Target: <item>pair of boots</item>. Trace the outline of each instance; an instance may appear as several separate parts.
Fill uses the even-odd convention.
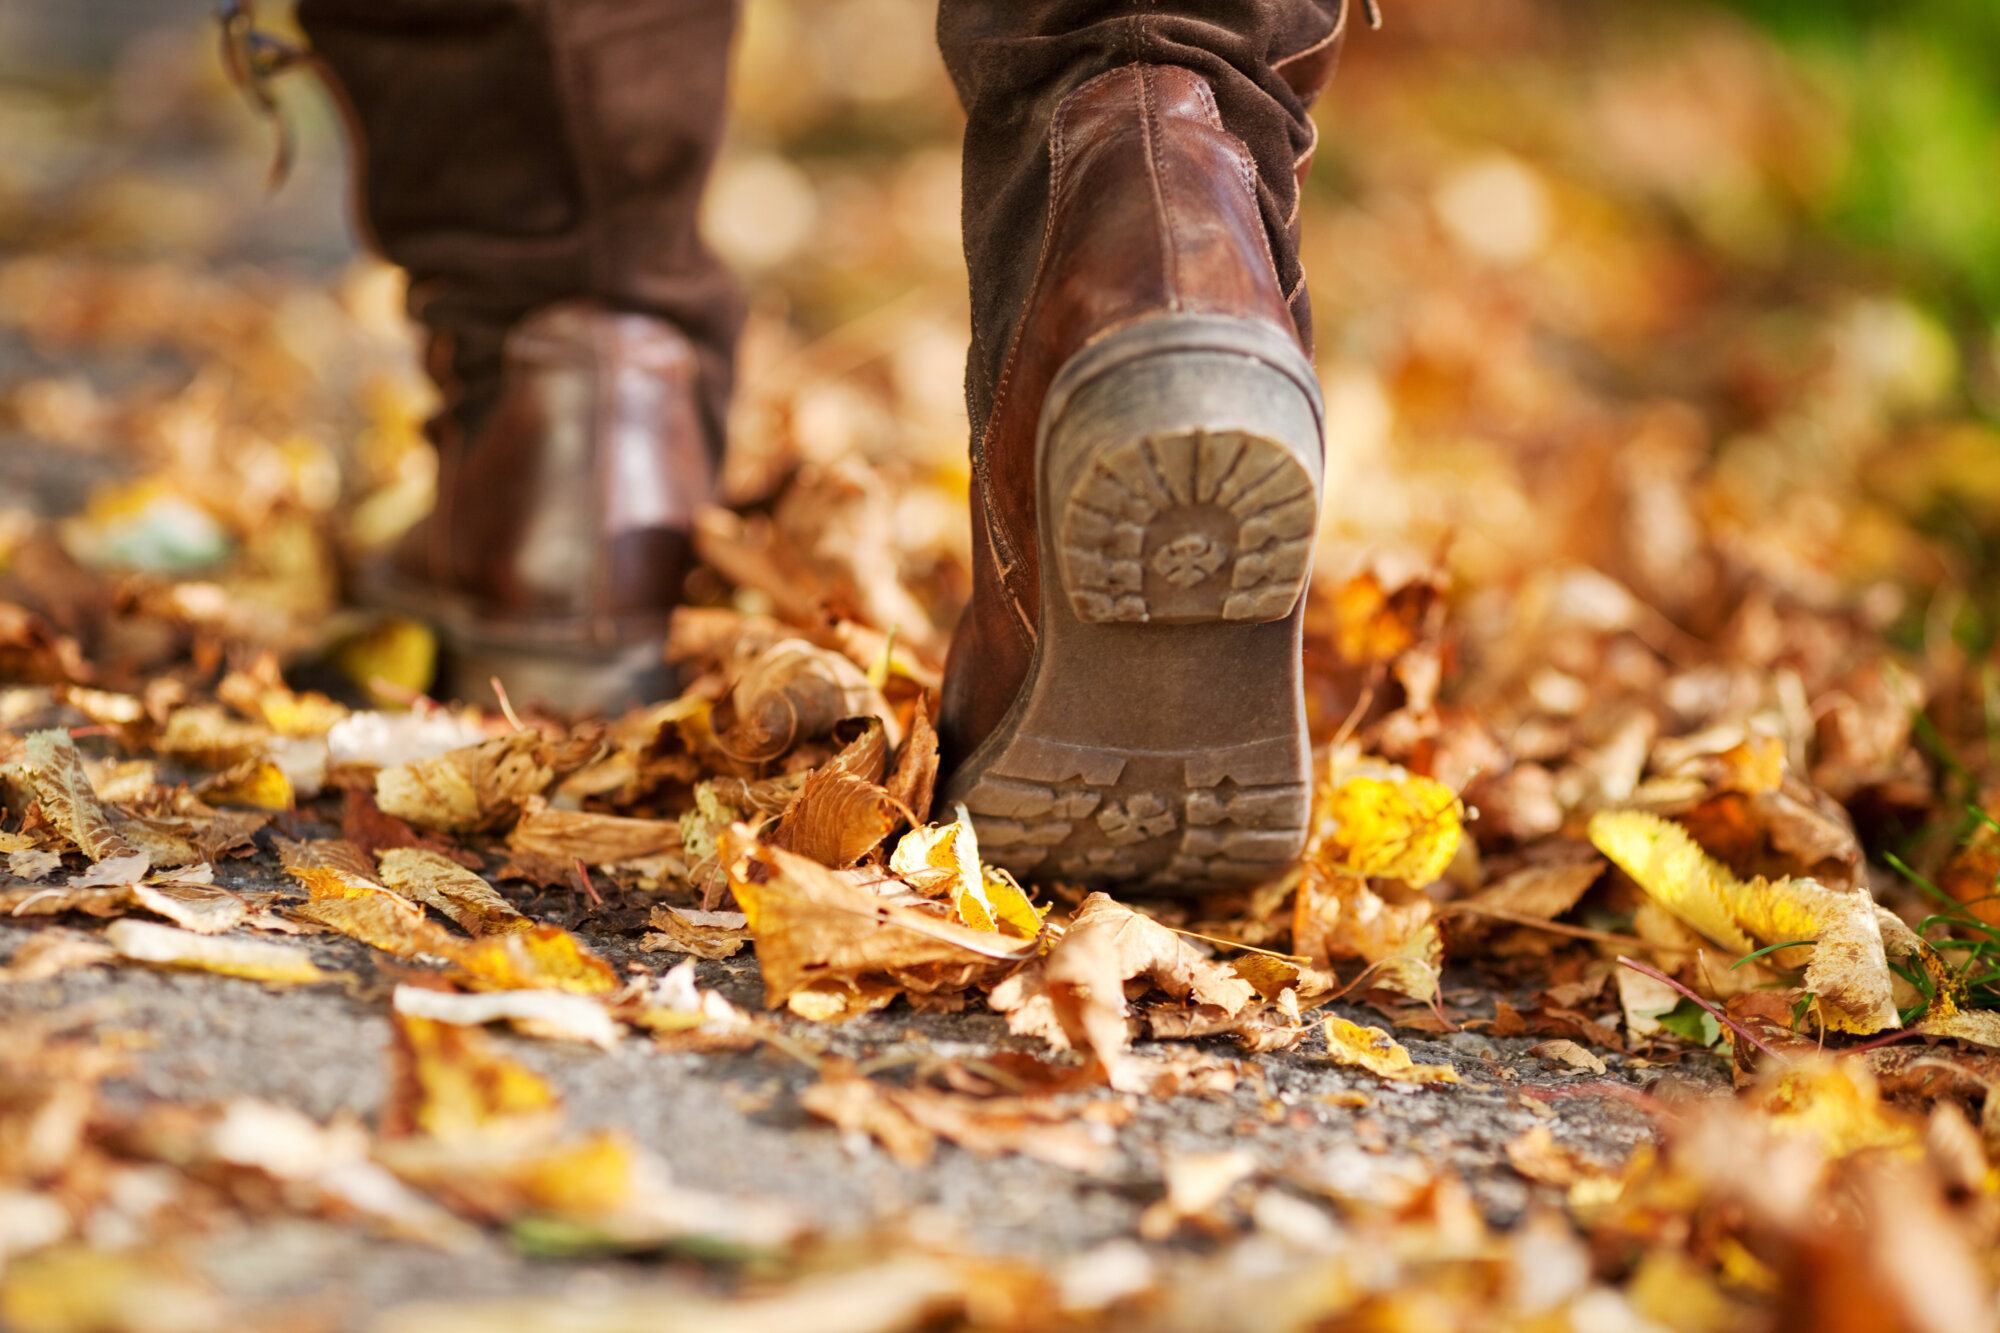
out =
[[[939,726],[951,771],[945,797],[967,803],[991,858],[1022,874],[1185,887],[1261,880],[1298,853],[1309,808],[1298,629],[1319,503],[1322,428],[1296,234],[1299,191],[1316,137],[1305,108],[1330,76],[1344,26],[1341,0],[941,0],[939,42],[966,111],[964,221],[974,326],[967,382],[973,437],[974,595],[949,653]],[[689,528],[716,475],[740,304],[733,284],[696,236],[696,202],[721,134],[731,0],[299,0],[299,19],[351,117],[365,219],[381,252],[404,268],[446,407],[431,428],[441,458],[437,509],[393,560],[405,595],[436,619],[459,659],[553,702],[590,707],[645,688],[689,560]]]

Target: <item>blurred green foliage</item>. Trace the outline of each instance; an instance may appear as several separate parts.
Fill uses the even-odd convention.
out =
[[[1818,204],[1818,222],[1839,239],[1891,256],[1920,288],[1958,315],[2000,319],[2000,0],[1723,0],[1784,43],[1846,111],[1851,157],[1838,186]]]

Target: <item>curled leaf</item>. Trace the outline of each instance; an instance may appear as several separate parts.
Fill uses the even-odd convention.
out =
[[[889,717],[890,709],[861,669],[843,655],[817,647],[801,639],[786,639],[770,646],[748,665],[734,684],[729,697],[734,720],[720,740],[728,753],[751,763],[777,758],[800,742],[825,735],[843,718],[862,716]]]

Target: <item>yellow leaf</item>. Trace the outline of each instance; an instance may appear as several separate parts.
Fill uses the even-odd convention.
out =
[[[1588,830],[1593,843],[1631,876],[1653,898],[1690,927],[1736,953],[1792,941],[1814,941],[1805,972],[1805,987],[1823,1000],[1829,1027],[1867,1034],[1899,1026],[1879,913],[1866,891],[1835,891],[1809,879],[1742,881],[1703,850],[1678,824],[1643,811],[1601,811],[1592,817]]]
[[[331,655],[336,666],[351,682],[363,689],[378,706],[401,704],[429,690],[436,672],[437,640],[429,627],[412,620],[388,618],[371,630],[342,643]]]
[[[289,778],[276,764],[264,759],[257,759],[223,774],[201,787],[199,793],[205,801],[215,805],[240,805],[262,810],[281,811],[292,809],[295,804],[295,794]]]
[[[529,1205],[540,1211],[565,1216],[589,1218],[611,1213],[624,1206],[633,1195],[636,1163],[630,1142],[613,1131],[601,1130],[528,1158],[508,1174],[511,1182]]]
[[[1829,1158],[1841,1158],[1867,1149],[1879,1149],[1898,1156],[1913,1157],[1923,1153],[1923,1126],[1883,1103],[1874,1077],[1860,1060],[1824,1058],[1783,1065],[1755,1099],[1767,1122],[1782,1132],[1816,1137]]]
[[[606,994],[620,988],[616,971],[568,932],[554,925],[529,923],[522,928],[463,940],[425,916],[422,907],[349,869],[300,864],[296,858],[287,871],[311,891],[313,900],[294,909],[293,913],[402,958],[426,954],[447,960],[463,970],[462,981],[479,990],[553,989],[583,994]]]
[[[64,1244],[11,1258],[0,1281],[0,1326],[29,1333],[80,1333],[87,1330],[156,1330],[160,1333],[184,1333],[228,1327],[234,1322],[225,1303],[206,1283],[160,1247],[100,1248],[79,1243]]]
[[[524,930],[454,943],[445,955],[465,970],[476,989],[514,990],[528,988],[549,989],[596,995],[608,994],[620,988],[619,978],[609,963],[593,953],[571,933],[551,924],[535,924]]]
[[[1461,834],[1458,798],[1450,789],[1432,779],[1413,775],[1395,782],[1365,777],[1350,778],[1335,788],[1328,799],[1327,813],[1336,824],[1326,848],[1347,871],[1360,876],[1383,876],[1421,887],[1436,880],[1453,860]]]
[[[1328,1016],[1323,1023],[1329,1057],[1338,1063],[1360,1067],[1387,1079],[1421,1083],[1459,1083],[1457,1073],[1449,1066],[1417,1065],[1404,1047],[1381,1028],[1361,1026],[1336,1016]]]
[[[543,1129],[551,1125],[559,1103],[556,1095],[546,1082],[519,1063],[498,1053],[480,1030],[399,1012],[395,1014],[395,1071],[389,1105],[384,1114],[384,1133],[391,1136],[418,1133],[444,1139],[473,1136],[499,1129]]]
[[[949,824],[912,829],[898,843],[891,857],[891,869],[920,891],[935,896],[949,895],[959,921],[973,929],[1031,939],[1040,935],[1042,917],[1016,883],[981,865],[973,824],[961,806],[958,819]]]
[[[1741,955],[1756,947],[1737,921],[1730,902],[1734,876],[1699,847],[1681,826],[1651,813],[1639,811],[1600,811],[1592,816],[1588,829],[1591,842],[1637,882],[1646,892],[1694,930]]]

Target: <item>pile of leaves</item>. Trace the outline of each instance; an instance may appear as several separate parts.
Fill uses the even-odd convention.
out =
[[[536,700],[430,701],[431,632],[345,603],[341,589],[428,503],[423,392],[394,316],[395,276],[363,263],[337,286],[39,241],[0,261],[0,324],[31,356],[0,410],[41,452],[0,521],[0,895],[14,945],[0,984],[16,994],[83,968],[150,968],[349,993],[391,1018],[390,1095],[372,1127],[256,1099],[138,1106],[109,1092],[123,1059],[103,1015],[11,1007],[0,1065],[0,1323],[31,1330],[282,1325],[299,1313],[237,1310],[175,1255],[175,1237],[296,1215],[455,1252],[504,1236],[534,1253],[698,1256],[712,1268],[619,1295],[600,1326],[846,1327],[1971,1328],[1991,1321],[2000,1145],[2000,665],[1987,612],[1996,431],[1976,410],[1978,343],[1812,243],[1812,209],[1841,186],[1834,137],[1810,81],[1753,33],[1711,14],[1664,42],[1508,5],[1462,23],[1417,8],[1350,60],[1330,107],[1306,228],[1329,402],[1329,498],[1307,613],[1308,704],[1319,772],[1309,847],[1289,873],[1244,893],[1146,903],[994,870],[962,811],[937,807],[936,699],[943,651],[968,585],[955,255],[956,196],[886,125],[950,127],[942,83],[919,76],[892,98],[814,48],[863,51],[846,27],[917,5],[760,7],[741,72],[753,131],[719,177],[708,223],[721,248],[782,298],[753,319],[725,489],[697,534],[704,565],[668,644],[680,693],[617,718],[571,717]],[[1657,1147],[1602,1161],[1542,1129],[1501,1148],[1536,1203],[1500,1229],[1444,1165],[1358,1152],[1314,1179],[1279,1178],[1245,1152],[1169,1157],[1138,1234],[1050,1267],[964,1250],[918,1228],[829,1237],[789,1206],[686,1190],[628,1134],[571,1128],[551,1086],[508,1053],[496,1026],[533,1041],[704,1054],[760,1049],[813,1068],[798,1105],[821,1125],[916,1169],[946,1153],[1017,1154],[1090,1177],[1113,1170],[1115,1130],[1142,1100],[1209,1097],[1253,1078],[1258,1054],[1295,1051],[1447,1098],[1466,1070],[1417,1061],[1394,1033],[1514,1041],[1594,1095],[1636,1100],[1658,1124]],[[938,1057],[905,1080],[839,1055],[817,1035],[865,1014],[998,1013],[1021,1044],[993,1058]],[[405,1306],[379,1328],[571,1327],[565,1301]],[[1724,1069],[1737,1094],[1695,1099],[1631,1075]],[[726,999],[703,964],[751,959],[764,1005]],[[825,244],[772,232],[773,198],[810,208]],[[87,374],[137,355],[176,373]]]

